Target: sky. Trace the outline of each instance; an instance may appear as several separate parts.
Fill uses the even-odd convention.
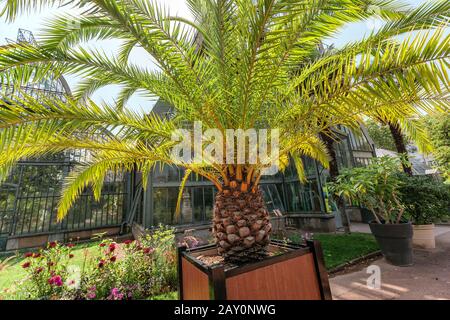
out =
[[[12,23],[8,23],[2,18],[0,18],[0,44],[4,44],[7,38],[15,40],[17,36],[18,29],[20,28],[32,31],[39,38],[39,31],[52,16],[63,13],[78,14],[72,9],[64,7],[46,10],[45,12],[33,14],[25,14],[19,17]],[[333,44],[337,47],[341,47],[347,43],[363,38],[364,36],[380,26],[379,21],[367,21],[369,22],[356,23],[347,25],[336,37],[328,40],[328,44]],[[189,11],[184,0],[156,0],[165,4],[169,9],[171,14],[189,18],[190,16]],[[154,104],[154,101],[149,101],[148,99],[137,94],[132,97],[126,106],[138,112],[149,112]],[[113,102],[119,89],[117,86],[108,86],[99,90],[94,94],[93,99],[98,103],[104,102],[109,103]],[[130,56],[130,62],[142,66],[149,68],[155,68],[148,54],[141,49],[135,49]],[[95,44],[95,46],[114,56],[120,42],[116,41],[102,41]],[[66,79],[72,88],[76,86],[79,78],[72,76],[66,76]],[[428,0],[403,0],[402,2],[412,6],[416,6]]]

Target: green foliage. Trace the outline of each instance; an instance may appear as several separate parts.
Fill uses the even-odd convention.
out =
[[[328,185],[330,192],[334,193],[338,196],[342,196],[351,201],[356,201],[370,210],[374,214],[375,220],[379,223],[399,223],[405,210],[403,205],[400,201],[400,190],[402,183],[398,173],[400,169],[400,160],[395,158],[386,157],[372,159],[372,163],[365,167],[357,167],[350,169],[343,170],[342,174],[339,175],[335,183],[330,182]]]
[[[92,154],[92,159],[78,168],[67,179],[59,206],[59,218],[64,217],[80,192],[87,186],[92,186],[98,199],[105,175],[111,171],[138,169],[146,176],[157,163],[174,164],[170,156],[172,130],[187,122],[202,121],[204,129],[217,128],[223,134],[226,129],[277,128],[280,134],[280,161],[284,161],[291,155],[298,159],[305,154],[327,165],[328,157],[324,144],[317,138],[320,133],[339,125],[355,128],[362,117],[367,116],[399,121],[411,135],[421,136],[411,120],[412,115],[439,109],[448,111],[449,81],[447,76],[450,36],[443,31],[448,24],[450,4],[447,0],[428,1],[417,8],[411,9],[392,1],[376,0],[339,0],[335,1],[291,0],[187,0],[193,20],[175,17],[160,2],[141,0],[102,0],[96,1],[74,0],[2,0],[0,12],[11,21],[23,12],[41,10],[50,6],[69,4],[82,12],[79,16],[61,15],[51,20],[39,36],[39,45],[11,44],[0,48],[0,82],[23,84],[63,74],[75,75],[84,79],[65,103],[23,95],[11,98],[0,106],[0,178],[5,178],[13,165],[20,159],[60,152],[67,149],[88,149]],[[364,21],[370,18],[381,18],[386,24],[363,39],[324,53],[319,50],[325,40],[337,35],[347,23]],[[171,119],[140,115],[126,109],[127,101],[138,90],[152,99],[158,97],[174,107],[175,116]],[[206,161],[196,164],[184,162],[176,164],[212,181],[219,190],[229,181],[227,166]],[[99,106],[87,99],[97,90],[112,83],[122,88],[116,104]],[[138,47],[146,51],[157,65],[157,69],[137,66],[129,60],[129,52]],[[118,40],[123,44],[115,57],[86,45],[97,40]],[[249,180],[257,186],[266,163],[244,163],[245,171],[253,173]],[[99,131],[112,133],[101,140],[92,139]],[[297,169],[302,170],[302,164],[297,160]]]
[[[42,249],[35,253],[27,253],[21,264],[26,273],[25,277],[18,281],[7,290],[4,298],[11,299],[76,299],[89,300],[100,299],[117,300],[144,299],[163,294],[172,292],[176,287],[175,238],[173,229],[160,226],[153,234],[138,241],[127,241],[120,245],[108,239],[98,244],[98,250],[93,252],[83,251],[81,265],[75,265],[71,260],[77,258],[73,252],[74,246],[53,242],[48,244],[47,248]]]
[[[446,181],[446,183],[450,184],[450,113],[446,113],[448,114],[428,118],[430,135],[434,148],[433,154],[439,170]]]
[[[411,177],[403,174],[400,174],[403,183],[400,189],[400,201],[405,205],[405,215],[415,224],[420,225],[433,223],[440,218],[450,214],[450,185],[446,185],[429,176],[415,176]]]
[[[370,136],[374,142],[376,147],[396,152],[396,147],[391,133],[387,125],[382,125],[372,120],[369,120],[365,122],[368,132]]]

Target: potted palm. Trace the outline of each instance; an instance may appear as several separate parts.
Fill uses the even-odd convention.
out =
[[[46,155],[68,149],[85,149],[92,155],[87,163],[82,163],[67,178],[59,204],[58,219],[64,219],[75,200],[86,187],[92,187],[96,199],[101,195],[103,179],[112,171],[137,170],[142,173],[144,188],[151,170],[160,165],[176,165],[186,170],[180,189],[179,203],[182,199],[183,186],[191,174],[202,176],[216,186],[213,227],[215,245],[180,253],[180,291],[183,298],[307,298],[322,299],[330,297],[318,242],[295,248],[270,241],[271,227],[268,212],[259,187],[263,174],[274,161],[281,171],[292,158],[300,176],[304,180],[302,156],[308,156],[328,167],[329,159],[326,147],[318,137],[339,125],[353,126],[362,115],[391,108],[397,115],[404,106],[429,107],[432,100],[438,106],[443,91],[439,86],[446,77],[445,60],[449,55],[449,39],[440,31],[432,34],[418,33],[399,42],[397,37],[407,32],[440,26],[446,20],[450,7],[448,1],[434,1],[415,9],[407,9],[390,2],[371,0],[338,0],[329,5],[321,1],[249,0],[187,0],[194,20],[173,16],[162,3],[142,0],[76,0],[58,1],[10,0],[2,3],[1,13],[12,21],[21,11],[40,10],[50,5],[74,6],[80,14],[59,16],[51,21],[39,37],[39,45],[21,43],[0,47],[0,79],[26,83],[66,74],[75,75],[83,80],[75,90],[75,96],[56,101],[50,97],[36,97],[21,93],[0,107],[0,177],[4,178],[15,162],[26,157]],[[250,156],[245,151],[242,158],[212,150],[209,144],[195,148],[193,154],[202,154],[207,148],[210,157],[199,157],[200,161],[190,161],[191,149],[181,153],[190,159],[174,159],[171,155],[176,144],[172,136],[177,129],[189,127],[198,120],[204,131],[222,136],[230,129],[246,132],[269,129],[278,130],[276,148],[266,147],[267,151],[278,150],[267,158]],[[366,38],[339,49],[324,53],[317,49],[348,23],[362,21],[373,16],[387,20],[386,26]],[[140,91],[150,98],[158,97],[172,106],[174,112],[167,117],[152,113],[145,115],[126,109],[130,96]],[[112,84],[122,88],[114,104],[100,106],[88,99],[97,89]],[[92,49],[90,40],[118,40],[122,45],[115,55]],[[136,65],[129,57],[136,47],[149,57],[147,66]],[[217,265],[208,263],[212,256],[224,260]],[[183,131],[182,137],[191,137],[191,132]]]
[[[450,209],[450,186],[443,183],[429,176],[411,176],[401,175],[401,179],[403,183],[400,189],[400,197],[401,201],[405,206],[405,215],[412,221],[414,233],[413,236],[413,245],[421,248],[430,249],[435,248],[434,222],[446,215]]]
[[[387,157],[382,157],[373,160],[367,167],[359,167],[346,170],[338,177],[335,183],[330,183],[330,190],[340,196],[342,196],[350,200],[356,200],[372,212],[374,220],[369,223],[371,230],[377,241],[386,260],[395,265],[402,266],[406,266],[411,265],[413,261],[412,250],[412,239],[413,231],[411,223],[404,219],[405,207],[401,202],[400,194],[400,190],[402,183],[398,173],[400,167],[400,163],[399,159]]]

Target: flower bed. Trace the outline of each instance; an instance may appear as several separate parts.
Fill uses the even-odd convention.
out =
[[[67,244],[52,242],[45,248],[33,253],[26,253],[21,265],[27,275],[1,294],[3,299],[61,299],[84,300],[105,299],[109,300],[146,299],[173,291],[176,287],[175,241],[174,232],[171,228],[160,227],[157,231],[137,241],[127,241],[122,244],[118,244],[108,239],[101,242],[98,249],[89,251],[87,249],[82,251],[82,263],[77,265],[72,262],[75,257],[75,245],[71,243]]]

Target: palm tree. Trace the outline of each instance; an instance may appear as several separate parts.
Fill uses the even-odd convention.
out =
[[[411,176],[413,174],[411,165],[409,162],[405,139],[414,142],[423,153],[428,153],[432,151],[432,145],[423,122],[420,119],[426,114],[443,115],[449,110],[426,102],[426,94],[423,99],[424,103],[418,108],[413,104],[403,104],[394,109],[388,108],[382,108],[374,112],[367,114],[372,120],[377,122],[382,125],[388,127],[398,154],[403,157],[402,165],[404,173]],[[406,87],[402,93],[406,99],[409,93]],[[447,101],[448,106],[449,96],[442,96],[442,102]],[[397,87],[398,83],[390,83],[391,86]]]
[[[228,261],[240,262],[263,258],[266,254],[271,227],[259,184],[266,162],[222,163],[205,158],[202,162],[174,161],[170,154],[173,147],[172,132],[195,121],[201,121],[204,129],[216,128],[223,134],[226,129],[279,128],[279,162],[282,169],[290,158],[295,162],[300,177],[304,177],[301,155],[312,157],[328,167],[329,157],[319,134],[339,125],[354,127],[356,116],[408,104],[420,108],[429,105],[445,107],[443,100],[448,94],[446,71],[450,49],[449,38],[441,31],[448,23],[450,5],[449,1],[432,1],[416,9],[408,9],[389,1],[361,0],[187,0],[193,20],[174,17],[161,4],[146,0],[39,1],[9,0],[4,2],[3,14],[12,21],[20,12],[40,10],[49,5],[70,3],[83,11],[79,16],[61,15],[51,21],[40,37],[39,46],[12,44],[0,49],[0,72],[4,81],[27,82],[42,79],[49,75],[76,74],[83,78],[73,97],[64,102],[42,97],[41,101],[23,94],[0,107],[0,175],[3,179],[18,159],[73,149],[88,149],[92,154],[90,162],[81,165],[67,178],[59,204],[58,217],[63,218],[83,188],[92,187],[95,197],[99,197],[104,176],[111,171],[139,169],[145,179],[158,164],[175,164],[186,169],[183,185],[191,173],[203,176],[216,186],[213,229],[219,252]],[[334,36],[346,23],[360,21],[374,15],[386,21],[386,25],[369,36],[324,56],[313,54],[324,39]],[[166,119],[154,114],[144,116],[124,108],[130,96],[141,90],[151,97],[159,97],[174,107],[176,114]],[[122,88],[115,105],[97,105],[88,98],[96,90],[109,84],[120,84]],[[155,72],[129,62],[129,54],[135,47],[142,47],[159,67]],[[90,48],[86,41],[119,39],[123,42],[117,57]],[[421,29],[413,37],[399,41],[397,36]],[[399,90],[385,87],[386,81],[399,83]],[[100,132],[110,132],[99,140],[92,137]],[[380,10],[367,10],[376,5]]]

